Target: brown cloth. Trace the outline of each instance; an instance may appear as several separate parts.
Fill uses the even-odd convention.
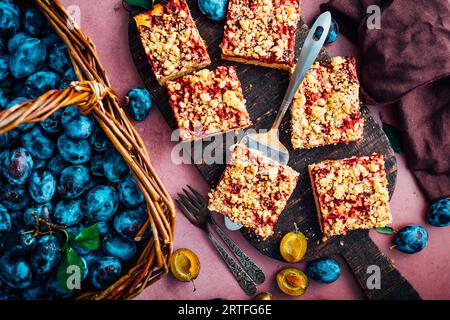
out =
[[[357,44],[360,56],[359,63],[360,79],[364,94],[363,99],[368,104],[389,104],[397,108],[400,123],[399,128],[402,132],[403,147],[408,160],[408,164],[429,200],[450,195],[450,0],[332,0],[320,7],[324,11],[330,11],[340,25],[342,32]],[[377,5],[381,8],[380,29],[368,29],[366,22],[368,18],[367,9],[369,5]]]

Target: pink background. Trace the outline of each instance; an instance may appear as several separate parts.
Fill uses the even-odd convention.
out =
[[[397,267],[425,299],[450,299],[450,273],[448,269],[450,258],[448,246],[450,239],[449,228],[435,228],[426,224],[425,215],[428,207],[413,177],[407,168],[402,155],[397,155],[399,168],[396,188],[391,203],[395,229],[413,223],[425,226],[430,234],[430,240],[426,249],[416,255],[407,255],[395,250],[389,250],[392,238],[371,231],[372,238],[386,254],[394,260]],[[128,47],[127,29],[128,25],[128,14],[122,7],[121,0],[61,0],[65,6],[78,5],[81,10],[81,28],[94,42],[114,88],[122,98],[130,88],[143,85],[134,66]],[[179,283],[170,275],[144,291],[138,298],[143,299],[209,299],[219,297],[230,299],[248,299],[216,252],[203,232],[192,226],[180,212],[177,217],[174,248],[187,247],[196,252],[201,262],[201,271],[196,283],[197,291],[193,292],[191,283]],[[156,107],[144,122],[135,124],[150,150],[152,161],[171,194],[175,196],[188,183],[207,194],[208,187],[194,165],[174,165],[170,157],[173,144],[170,140],[171,131]],[[342,276],[333,284],[325,285],[312,282],[306,294],[298,299],[363,299],[364,295],[343,260],[338,257],[342,268]],[[238,232],[230,235],[249,256],[253,258],[263,269],[267,278],[266,282],[258,287],[259,292],[269,291],[273,293],[277,299],[287,299],[276,286],[275,277],[277,270],[289,265],[261,255],[257,250],[251,247]],[[338,41],[327,47],[332,55],[345,54],[354,54],[354,47],[341,35]],[[305,21],[310,22],[313,16],[319,12],[319,4],[327,1],[303,0],[302,8]],[[381,113],[383,118],[395,123],[390,111],[371,109],[376,118]],[[303,263],[294,266],[303,269]]]

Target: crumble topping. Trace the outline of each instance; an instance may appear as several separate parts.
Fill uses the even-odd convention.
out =
[[[235,145],[230,148],[232,153],[231,158],[216,188],[209,193],[209,209],[221,213],[227,216],[234,222],[240,223],[264,239],[273,235],[273,230],[278,218],[295,188],[299,174],[289,167],[280,164],[266,157],[262,156],[259,152],[240,145]]]
[[[363,124],[359,107],[359,84],[356,73],[356,62],[354,58],[342,57],[334,57],[328,62],[317,62],[313,64],[297,92],[291,107],[292,123],[292,144],[294,148],[308,148],[326,145],[359,140],[362,138]]]
[[[383,155],[374,154],[370,156],[354,157],[341,160],[328,160],[308,167],[313,188],[320,223],[325,239],[335,235],[346,234],[348,230],[367,229],[378,227],[383,227],[391,223],[392,219],[389,206],[389,197]]]
[[[167,85],[169,96],[169,101],[174,113],[180,132],[180,139],[184,141],[202,138],[206,135],[219,133],[250,126],[251,122],[246,108],[246,104],[236,70],[235,66],[225,67],[222,66],[210,71],[206,69],[202,70],[173,81],[169,81]]]
[[[294,65],[294,57],[295,35],[300,17],[300,0],[230,0],[228,9],[227,20],[224,31],[224,38],[221,46],[224,60],[232,57],[246,59],[248,63],[257,62],[282,66],[288,69]]]
[[[138,15],[134,18],[137,24],[141,39],[143,45],[155,76],[160,85],[164,85],[166,81],[174,79],[198,69],[206,67],[211,62],[204,42],[200,35],[191,15],[187,4],[185,0],[169,0],[165,2],[156,4],[150,11]]]

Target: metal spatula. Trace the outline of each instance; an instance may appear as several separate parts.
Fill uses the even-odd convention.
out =
[[[266,156],[285,165],[289,162],[289,153],[286,147],[280,142],[278,134],[278,129],[300,85],[313,63],[314,63],[322,48],[328,33],[331,23],[331,15],[328,11],[320,15],[310,30],[307,36],[301,51],[300,59],[293,74],[279,111],[271,129],[265,133],[255,133],[249,134],[243,137],[240,143],[246,143],[247,147],[260,151]],[[322,34],[317,40],[314,35],[318,28],[322,28]]]
[[[284,165],[287,165],[289,158],[289,150],[280,142],[279,138],[278,129],[299,87],[307,73],[319,54],[323,46],[329,31],[331,24],[331,15],[328,11],[319,16],[313,25],[308,34],[301,50],[301,55],[293,74],[279,111],[271,128],[267,133],[252,133],[244,136],[239,143],[244,144],[249,148],[256,150],[260,152],[267,157]],[[242,227],[240,224],[234,223],[225,216],[225,225],[230,230],[237,230]],[[320,38],[315,37],[315,32],[322,29]]]

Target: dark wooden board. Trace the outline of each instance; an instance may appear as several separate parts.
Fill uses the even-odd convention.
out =
[[[294,222],[308,238],[308,251],[304,261],[310,261],[320,257],[338,254],[343,256],[369,299],[420,299],[418,293],[395,268],[392,263],[377,247],[368,236],[368,231],[356,231],[341,237],[335,237],[325,242],[320,241],[322,237],[315,210],[315,206],[306,165],[328,159],[339,159],[359,155],[368,155],[376,152],[384,154],[389,185],[390,196],[393,193],[397,171],[395,155],[385,134],[369,113],[366,107],[361,106],[365,121],[364,130],[364,138],[359,143],[342,144],[307,150],[292,150],[290,139],[290,115],[286,116],[281,126],[280,140],[290,151],[290,166],[300,173],[298,184],[276,226],[274,237],[264,241],[247,230],[243,229],[242,233],[249,242],[263,254],[275,259],[282,260],[279,251],[279,242],[284,234],[294,229]],[[256,129],[266,129],[270,128],[288,85],[288,73],[272,69],[227,62],[220,59],[220,44],[223,32],[223,23],[213,22],[201,15],[195,1],[188,1],[190,9],[202,36],[208,45],[208,50],[213,62],[210,69],[221,65],[236,65],[239,77],[241,81],[249,112]],[[172,130],[178,128],[169,105],[166,89],[158,86],[152,73],[138,36],[137,30],[131,14],[129,28],[129,40],[131,52],[137,68],[145,84]],[[193,155],[194,160],[199,170],[211,187],[215,187],[226,165],[208,165],[203,163]],[[382,290],[368,290],[366,283],[368,276],[366,268],[372,264],[381,267]],[[232,143],[221,143],[222,136],[210,138],[202,144],[203,150],[211,143],[219,144],[219,152],[225,154]],[[305,23],[301,21],[301,27],[297,35],[297,56],[308,30]],[[323,50],[318,59],[329,59],[327,53]]]

